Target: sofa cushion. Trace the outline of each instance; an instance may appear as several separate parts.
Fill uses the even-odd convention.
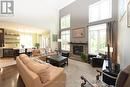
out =
[[[46,62],[41,60],[40,58],[36,57],[32,57],[31,59],[36,62],[43,64],[48,64],[50,63],[46,63]]]
[[[31,61],[31,59],[25,54],[21,54],[19,57],[25,65]]]
[[[64,73],[64,69],[62,68],[57,67],[50,65],[50,68],[49,66],[48,70],[50,73],[50,79],[53,80],[53,79],[58,77],[60,74]]]
[[[50,81],[50,74],[48,70],[49,66],[46,64],[41,64],[37,62],[33,61],[34,62],[29,62],[27,65],[27,66],[30,70],[34,72],[39,76],[42,83],[47,83],[45,82]]]
[[[119,75],[116,82],[116,87],[124,87],[125,83],[128,78],[129,74],[127,72],[123,71],[122,70],[119,74]]]

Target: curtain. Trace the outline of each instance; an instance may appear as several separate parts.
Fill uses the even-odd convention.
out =
[[[109,46],[113,47],[113,42],[114,36],[113,38],[114,28],[114,21],[109,22],[107,24],[107,28],[106,32],[107,38],[106,36],[107,40],[107,44],[109,44]]]
[[[107,34],[106,39],[107,37],[107,43],[105,44],[109,44],[109,46],[113,48],[113,51],[111,55],[112,60],[115,64],[117,61],[117,22],[115,21],[110,21],[112,22],[108,22],[107,25],[106,36]]]

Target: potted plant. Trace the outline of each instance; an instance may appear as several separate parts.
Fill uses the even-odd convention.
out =
[[[35,43],[35,47],[38,49],[40,45],[39,43]]]
[[[81,58],[84,62],[88,62],[88,58],[86,54],[85,53],[81,53]]]

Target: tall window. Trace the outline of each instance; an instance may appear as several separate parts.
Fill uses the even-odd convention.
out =
[[[68,44],[70,41],[70,30],[65,30],[67,31],[62,31],[61,34],[61,41],[62,39],[61,44],[61,49],[63,50],[70,51],[70,45]]]
[[[112,16],[112,0],[101,0],[89,6],[89,22],[93,22],[105,19],[111,18]]]
[[[89,29],[89,53],[96,54],[100,52],[104,52],[103,53],[105,52],[106,40],[106,24],[99,24],[101,25],[90,26]]]
[[[47,37],[45,37],[41,40],[43,41],[42,44],[43,46],[41,47],[45,48],[49,47],[49,38]]]
[[[33,43],[32,45],[33,42],[32,41],[32,35],[28,35],[27,33],[27,35],[23,34],[20,34],[20,46],[23,45],[24,45],[25,48],[32,48],[33,47]]]
[[[61,29],[69,28],[70,26],[70,15],[71,14],[67,15],[61,18]]]

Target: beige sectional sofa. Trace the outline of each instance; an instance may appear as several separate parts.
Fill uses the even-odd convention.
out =
[[[64,72],[64,69],[63,68],[59,68],[46,63],[42,64],[32,60],[26,55],[25,54],[21,54],[18,58],[17,56],[16,63],[17,61],[17,66],[20,76],[21,76],[24,83],[26,87],[65,87],[66,75]]]
[[[37,57],[41,60],[46,61],[47,56],[56,55],[58,54],[55,52],[48,52],[47,55],[43,55],[43,52],[46,50],[43,48],[39,48],[41,49],[36,49],[32,50],[32,55],[33,57]]]

